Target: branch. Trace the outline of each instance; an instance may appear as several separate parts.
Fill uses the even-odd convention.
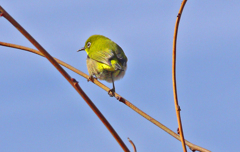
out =
[[[180,140],[180,136],[162,124],[156,120],[139,109],[126,99],[122,98],[123,103],[136,112],[154,124],[165,131],[178,140]],[[0,42],[0,45],[4,46],[9,47],[15,48],[27,51],[40,55],[44,57],[41,52],[38,51],[30,48],[13,44],[2,42]],[[86,74],[73,67],[62,61],[56,58],[54,58],[58,63],[62,65],[76,73],[82,76],[87,79],[88,79],[89,76]],[[208,150],[193,144],[186,140],[185,139],[186,144],[192,149],[197,150],[203,152],[211,152]],[[107,92],[110,88],[107,87],[97,80],[95,78],[92,82]],[[115,93],[115,94],[117,97],[121,97],[119,94]]]
[[[129,137],[128,139],[131,144],[133,148],[134,152],[137,152],[136,146],[135,145],[132,141],[132,139],[131,141]]]
[[[172,74],[173,86],[173,90],[175,106],[177,118],[178,124],[179,127],[178,127],[181,140],[183,149],[184,152],[187,152],[185,142],[182,126],[180,112],[181,110],[179,105],[178,104],[177,92],[176,79],[176,48],[177,38],[178,28],[182,12],[187,1],[188,0],[183,0],[183,1],[180,8],[176,21],[174,32],[173,45],[173,53],[172,70]]]
[[[113,128],[106,119],[97,108],[89,98],[80,87],[75,79],[71,78],[68,74],[55,60],[37,41],[19,24],[0,6],[0,16],[2,16],[4,17],[21,32],[45,57],[50,61],[53,65],[67,80],[75,89],[87,103],[94,112],[98,117],[104,124],[117,141],[122,148],[125,152],[130,152],[126,146]]]

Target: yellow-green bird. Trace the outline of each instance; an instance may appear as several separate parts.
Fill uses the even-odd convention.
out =
[[[87,54],[87,60],[86,58],[88,72],[89,74],[89,80],[92,80],[94,77],[108,82],[112,82],[113,86],[113,88],[108,91],[109,96],[111,91],[113,96],[115,92],[115,88],[114,81],[119,79],[123,77],[125,74],[127,67],[127,62],[128,60],[124,52],[120,46],[108,38],[104,36],[100,35],[93,35],[89,37],[85,43],[84,47],[81,49],[77,51],[80,51],[85,50]]]

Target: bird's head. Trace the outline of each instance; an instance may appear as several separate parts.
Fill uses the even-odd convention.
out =
[[[88,55],[89,53],[90,52],[91,52],[95,50],[99,50],[100,47],[104,45],[105,40],[110,40],[106,37],[101,35],[93,35],[89,37],[85,43],[84,47],[78,50],[77,52],[85,50]]]

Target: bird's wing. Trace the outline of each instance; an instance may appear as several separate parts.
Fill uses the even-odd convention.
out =
[[[114,53],[110,50],[103,50],[99,51],[91,52],[89,55],[90,58],[99,62],[106,64],[110,66],[112,66],[111,64],[111,60],[114,56]]]
[[[103,63],[112,67],[114,67],[115,70],[123,70],[123,69],[122,65],[126,66],[126,62],[127,58],[125,57],[123,52],[121,48],[119,49],[110,50],[112,49],[106,49],[99,51],[92,52],[89,54],[88,54],[90,58],[99,62]],[[116,61],[117,59],[117,62],[114,62],[112,66],[111,60],[115,60]],[[120,62],[121,64],[118,63]]]
[[[115,51],[114,51],[116,55],[117,58],[121,60],[125,57],[123,56],[124,52],[123,51],[118,45],[116,50],[115,48]]]
[[[123,67],[127,66],[126,65],[127,60],[128,60],[123,51],[121,47],[117,46],[117,49],[115,49],[115,53],[118,60],[121,64],[121,66],[122,64],[121,69],[122,71],[122,65]]]

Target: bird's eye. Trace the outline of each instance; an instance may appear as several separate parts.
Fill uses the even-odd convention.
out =
[[[91,42],[88,42],[87,45],[88,49],[91,45]]]

